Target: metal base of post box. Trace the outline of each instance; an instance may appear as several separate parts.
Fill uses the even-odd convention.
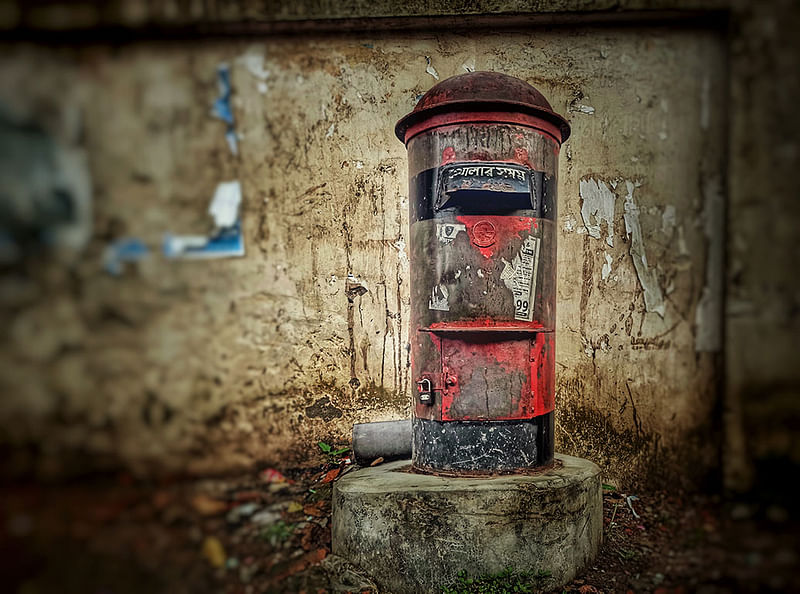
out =
[[[529,419],[509,421],[452,421],[442,422],[416,418],[412,418],[412,459],[414,469],[422,472],[458,474],[481,474],[525,472],[551,464],[554,454],[554,413],[552,412]]]

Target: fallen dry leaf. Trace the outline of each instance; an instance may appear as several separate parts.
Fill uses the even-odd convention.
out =
[[[264,497],[264,493],[260,491],[254,490],[247,490],[245,491],[240,491],[235,494],[234,498],[237,502],[258,501],[262,500]]]
[[[337,467],[328,471],[324,478],[322,479],[321,483],[327,483],[331,482],[337,478],[341,472],[341,468]]]
[[[313,523],[309,523],[300,531],[301,539],[301,545],[304,550],[309,551],[315,548],[313,534],[315,526]]]
[[[320,501],[316,503],[309,503],[303,506],[303,513],[309,516],[318,517],[322,517],[326,515],[326,501]]]
[[[223,545],[217,538],[209,536],[205,538],[202,548],[202,553],[204,556],[212,566],[212,567],[219,568],[224,566],[226,561],[226,554]]]
[[[304,570],[310,566],[319,563],[327,556],[328,552],[326,548],[321,548],[314,551],[307,553],[290,566],[287,571],[277,577],[276,580],[280,581]]]
[[[201,515],[206,516],[221,514],[227,510],[228,506],[225,502],[215,499],[203,494],[197,494],[191,500],[191,505],[194,510]]]
[[[378,465],[384,462],[384,458],[383,457],[379,457],[371,462],[370,466],[373,467]]]
[[[331,535],[330,531],[312,522],[302,531],[301,545],[303,549],[309,551],[320,547],[330,545]]]

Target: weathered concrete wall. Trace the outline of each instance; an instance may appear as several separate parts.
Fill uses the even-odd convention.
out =
[[[148,43],[58,51],[19,45],[6,47],[0,60],[1,103],[38,116],[57,134],[79,112],[94,186],[94,237],[87,251],[66,266],[50,257],[33,259],[4,279],[6,333],[2,339],[0,416],[5,444],[38,444],[37,460],[63,460],[67,452],[82,451],[144,471],[221,471],[256,462],[301,463],[310,459],[316,439],[345,439],[353,422],[408,416],[408,333],[407,188],[404,149],[392,134],[393,125],[436,80],[426,70],[426,55],[440,79],[471,68],[504,71],[534,83],[573,124],[573,135],[562,151],[560,176],[557,449],[585,456],[611,469],[609,477],[624,482],[705,475],[718,456],[713,410],[717,399],[716,353],[720,347],[720,303],[714,278],[722,272],[713,252],[724,178],[726,77],[723,40],[717,33],[659,29],[580,29],[475,35],[431,34],[289,38],[258,42]],[[156,255],[130,267],[120,279],[107,276],[99,267],[103,247],[116,236],[137,236],[157,247],[164,232],[206,232],[206,209],[216,182],[236,178],[243,182],[245,258],[206,262],[169,262]],[[224,124],[208,115],[216,93],[215,67],[224,60],[231,63],[240,157],[232,157],[223,138]],[[347,274],[360,278],[368,292],[348,291]],[[263,57],[266,91],[252,71]]]
[[[442,17],[456,24],[466,16],[511,16],[519,21],[531,18],[542,20],[560,19],[562,14],[568,20],[576,15],[592,14],[596,16],[611,15],[618,21],[621,13],[630,14],[631,20],[640,21],[659,12],[674,11],[704,12],[726,10],[745,0],[634,0],[417,0],[405,2],[389,0],[299,0],[295,2],[275,2],[267,0],[166,0],[155,3],[142,0],[118,0],[101,2],[97,0],[51,0],[39,3],[9,2],[0,5],[0,30],[20,28],[46,31],[64,31],[102,27],[114,28],[210,26],[272,28],[277,25],[304,22],[317,29],[325,21],[339,27],[355,19],[386,18],[396,27],[399,23],[393,19],[408,17]],[[373,27],[382,27],[378,21]]]
[[[726,354],[725,453],[726,486],[740,491],[755,486],[765,492],[789,489],[784,479],[788,461],[800,466],[800,369],[797,342],[800,331],[800,276],[794,271],[800,258],[800,195],[796,176],[800,165],[800,117],[796,106],[800,93],[800,80],[795,74],[800,68],[800,12],[796,3],[785,0],[742,4],[731,46],[731,111],[729,181],[729,216],[725,350]]]

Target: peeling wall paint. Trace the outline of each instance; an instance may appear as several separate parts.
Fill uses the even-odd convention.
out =
[[[602,280],[607,281],[612,271],[612,263],[613,261],[611,256],[606,252],[604,252],[605,263],[603,264],[601,272],[601,276]]]
[[[626,193],[624,204],[624,217],[626,232],[630,240],[630,253],[640,283],[644,292],[645,309],[649,312],[655,312],[663,318],[665,314],[665,304],[656,269],[655,263],[649,264],[647,258],[643,235],[639,219],[639,209],[634,200],[633,194],[639,183],[625,180]]]
[[[614,228],[614,213],[616,196],[603,180],[590,179],[580,180],[581,214],[583,221],[589,235],[597,239],[601,239],[602,225],[606,225],[606,233],[605,242],[613,248]]]
[[[789,2],[732,2],[669,0],[646,4],[625,0],[618,2],[557,1],[537,3],[537,13],[569,15],[570,23],[610,10],[630,18],[641,9],[730,11],[731,34],[727,39],[729,62],[719,62],[718,44],[699,40],[705,34],[686,36],[674,29],[686,53],[659,35],[650,35],[646,42],[628,43],[610,26],[607,34],[580,31],[577,39],[566,26],[556,37],[537,29],[535,34],[543,43],[509,34],[507,43],[487,43],[473,31],[468,42],[463,36],[454,44],[446,33],[437,31],[436,42],[415,47],[416,54],[405,54],[371,35],[363,47],[377,51],[369,75],[380,74],[388,82],[407,77],[401,65],[399,75],[382,71],[381,57],[395,65],[414,62],[414,74],[394,90],[396,95],[387,99],[391,111],[400,102],[409,110],[432,80],[422,81],[419,55],[432,55],[443,77],[470,69],[510,69],[541,86],[558,111],[565,113],[586,95],[604,116],[604,121],[578,113],[573,122],[573,139],[562,148],[561,212],[565,217],[560,245],[562,249],[560,287],[559,316],[567,332],[609,333],[613,341],[621,326],[632,325],[631,335],[639,334],[638,280],[622,256],[626,246],[614,248],[620,279],[613,295],[588,280],[579,281],[582,263],[587,279],[596,280],[602,257],[586,240],[584,226],[569,223],[580,219],[576,175],[597,170],[605,178],[647,179],[647,193],[636,197],[659,206],[674,204],[678,212],[677,237],[678,260],[662,256],[666,237],[651,233],[656,227],[644,212],[642,225],[650,257],[663,267],[671,303],[661,332],[673,326],[669,316],[681,314],[694,326],[696,301],[687,297],[691,280],[700,292],[705,285],[706,241],[698,242],[696,222],[701,204],[696,164],[710,174],[720,171],[719,158],[729,154],[730,164],[725,186],[732,205],[726,240],[729,269],[726,281],[726,427],[736,426],[734,410],[755,391],[765,397],[756,399],[760,408],[776,385],[798,392],[800,367],[795,364],[796,338],[800,331],[800,317],[796,303],[798,276],[792,273],[798,258],[795,244],[799,219],[795,174],[800,167],[800,151],[793,140],[800,137],[796,98],[800,96],[798,70],[800,14]],[[87,11],[112,27],[135,28],[150,25],[169,28],[221,22],[227,28],[247,23],[270,30],[271,24],[299,20],[385,16],[432,15],[495,14],[516,15],[530,10],[530,4],[520,1],[463,3],[297,2],[292,4],[245,1],[227,5],[223,11],[216,3],[194,4],[192,10],[177,10],[174,3],[146,3],[126,0],[102,7],[89,6],[74,12],[62,2],[49,2],[30,10],[3,10],[0,26],[10,29],[21,24],[44,31],[85,26]],[[567,377],[562,396],[575,405],[565,415],[557,439],[577,453],[584,442],[593,444],[592,454],[609,468],[628,469],[648,463],[668,465],[663,444],[676,429],[665,429],[665,434],[640,432],[639,427],[660,427],[658,419],[668,418],[674,411],[654,411],[652,421],[646,421],[650,404],[636,406],[640,422],[635,428],[630,413],[636,393],[625,401],[624,423],[598,412],[621,404],[608,396],[622,386],[605,384],[586,386],[572,380],[588,372],[571,363],[570,355],[578,347],[562,332],[559,345],[559,366]],[[364,61],[341,47],[325,47],[324,59],[292,46],[293,58],[282,44],[270,45],[270,75],[281,72],[277,87],[270,78],[269,93],[277,88],[279,104],[288,71],[272,67],[282,62],[327,70],[335,78],[338,54],[346,54],[355,65],[348,72],[361,69]],[[166,204],[168,195],[189,202],[179,187],[188,183],[176,169],[176,161],[156,150],[158,157],[142,154],[146,167],[135,168],[134,175],[143,183],[148,179]],[[739,429],[732,429],[728,435],[739,434],[726,461],[743,461],[757,448],[764,448],[775,439],[787,439],[769,415],[762,415],[761,430],[750,416],[748,444]],[[131,190],[121,178],[107,197],[113,207],[104,206],[94,218],[103,228],[126,219],[120,193],[138,204],[148,204],[148,195]],[[3,306],[28,307],[44,289],[58,292],[58,286],[43,289],[37,279],[15,277],[15,284],[0,285]],[[58,94],[71,95],[77,84],[87,89],[83,75],[94,68],[83,69],[82,76],[58,77],[49,73],[50,56],[27,71],[41,71],[40,80],[59,79]],[[253,121],[251,133],[257,137],[279,120],[282,125],[315,126],[306,113],[265,115],[262,122]],[[673,85],[674,129],[668,135],[661,122],[654,123],[648,103],[658,106],[662,95],[672,93],[666,86]],[[152,92],[140,81],[126,90],[143,98],[145,107],[140,114],[155,131],[163,122],[153,110]],[[279,271],[275,291],[296,306],[300,300],[292,292],[290,275],[284,265],[268,262],[263,271]],[[174,123],[171,145],[185,151],[187,134],[181,122],[190,112],[182,109]],[[325,122],[326,138],[338,143],[354,135],[350,126]],[[33,383],[26,392],[32,407],[44,410],[48,404],[47,389]],[[681,323],[669,332],[675,336],[672,348],[680,354],[687,343],[694,349],[694,336],[687,336]],[[735,470],[726,469],[728,487],[746,484],[741,463]],[[348,94],[342,91],[342,100],[333,102],[337,111],[322,119],[341,121]],[[111,438],[98,432],[89,440],[94,451],[108,447]],[[637,360],[638,366],[670,367],[651,350],[646,361]],[[139,322],[148,315],[132,315],[127,304],[114,308],[114,316],[124,312],[126,320]],[[584,389],[608,399],[580,407]],[[730,150],[720,147],[720,126],[729,126]],[[229,59],[247,50],[246,46],[219,52],[216,58]],[[334,150],[322,161],[327,174],[335,158],[350,159]],[[203,140],[195,140],[188,149],[204,161]],[[114,153],[113,164],[128,161],[125,151],[101,147]],[[630,306],[635,310],[610,326],[604,323]],[[181,51],[202,57],[207,48],[195,45]],[[133,67],[121,59],[118,74],[108,73],[110,81]],[[57,367],[77,372],[77,356]],[[187,76],[185,68],[163,65],[177,77]],[[135,126],[116,126],[143,141]],[[203,92],[205,83],[197,72],[196,85],[190,92]],[[377,124],[386,113],[373,113],[371,137]],[[151,169],[161,172],[173,169],[173,182],[165,175],[152,175]],[[786,410],[777,406],[773,418],[786,419]],[[611,302],[614,307],[597,309],[600,297]],[[250,98],[247,102],[258,106],[255,110],[264,115],[268,109]],[[179,86],[168,80],[164,90],[181,92]],[[407,267],[404,249],[399,247],[400,267]],[[708,442],[705,435],[695,441],[698,451]],[[622,343],[624,357],[639,356]],[[263,254],[269,251],[271,240],[262,238]],[[18,314],[26,320],[39,317],[23,310]],[[623,360],[613,363],[625,369],[619,373],[631,375]],[[276,237],[270,222],[260,226]],[[138,455],[136,448],[127,448],[126,456]],[[643,326],[641,340],[647,340],[647,322]],[[250,77],[248,86],[265,84]],[[669,398],[680,411],[682,400]],[[707,142],[697,138],[698,131],[707,134]],[[121,113],[132,108],[123,99]],[[105,113],[109,122],[117,117],[121,114]],[[394,110],[390,117],[402,116],[403,110]],[[138,272],[146,275],[150,265],[144,265]],[[14,372],[20,363],[4,365]],[[318,88],[325,88],[333,79],[326,79]],[[220,167],[220,161],[211,159],[211,167]],[[387,94],[373,93],[376,102]],[[654,139],[663,144],[656,150],[652,145]],[[769,241],[764,241],[764,230],[769,229]],[[104,57],[98,65],[107,71]],[[87,415],[97,423],[99,414]],[[30,422],[30,430],[34,435],[36,423]],[[780,393],[775,398],[792,402]],[[692,459],[703,465],[693,450]],[[195,191],[208,192],[207,184]],[[164,130],[151,134],[159,139]],[[273,205],[281,198],[272,194]],[[161,167],[149,164],[160,159]],[[24,89],[25,84],[6,87]],[[702,373],[702,364],[694,372]]]
[[[241,222],[247,253],[240,259],[178,265],[156,257],[132,263],[122,278],[107,277],[96,260],[68,271],[53,265],[34,269],[30,290],[4,310],[9,331],[0,349],[0,423],[6,443],[38,443],[46,437],[54,452],[80,451],[110,457],[141,473],[227,471],[256,463],[305,464],[314,440],[347,440],[353,422],[397,418],[410,414],[406,152],[393,135],[393,125],[435,81],[422,57],[429,56],[441,79],[464,72],[464,64],[519,76],[536,84],[561,114],[590,99],[596,115],[570,114],[574,134],[563,148],[559,176],[556,441],[559,450],[596,459],[612,476],[684,476],[684,437],[704,428],[713,406],[714,369],[708,354],[694,352],[694,312],[705,282],[706,240],[703,228],[692,225],[702,204],[698,156],[721,146],[724,130],[713,109],[703,143],[697,131],[700,107],[680,100],[700,96],[702,76],[687,76],[710,62],[712,105],[721,102],[714,72],[724,72],[722,44],[714,33],[612,28],[479,36],[466,45],[462,36],[446,33],[427,38],[391,34],[373,35],[366,45],[346,36],[273,39],[261,44],[228,40],[184,45],[132,44],[116,49],[97,47],[90,56],[25,47],[9,48],[0,58],[0,73],[15,93],[0,90],[0,98],[46,108],[53,97],[87,110],[86,150],[98,195],[91,249],[101,254],[107,237],[128,236],[157,244],[164,219],[185,230],[206,222],[207,199],[220,179],[239,179],[242,186]],[[207,106],[217,97],[214,68],[229,63],[239,152],[232,156]],[[647,247],[641,258],[672,288],[663,318],[649,313],[631,251],[633,239]],[[635,196],[640,237],[622,232],[626,213],[620,180],[642,180]],[[657,140],[663,122],[662,97],[686,110],[693,125],[674,124],[666,141]],[[701,443],[693,454],[699,470],[714,462],[713,443]],[[607,435],[634,435],[636,447],[620,448]],[[667,204],[675,207],[675,227],[662,230]],[[32,84],[31,70],[53,86]],[[681,233],[686,250],[675,247]]]
[[[664,233],[671,233],[676,226],[677,216],[677,212],[674,205],[667,205],[664,209],[662,215],[662,223],[661,228]]]

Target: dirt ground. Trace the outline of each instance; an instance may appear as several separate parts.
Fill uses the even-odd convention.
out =
[[[251,475],[220,478],[166,480],[156,483],[139,482],[126,475],[97,477],[67,484],[6,485],[2,489],[0,552],[3,592],[24,594],[67,593],[100,594],[154,593],[201,593],[252,594],[268,592],[378,592],[368,575],[330,553],[330,502],[334,480],[354,468],[346,457],[320,453],[321,464],[313,469],[287,470],[264,469]],[[789,505],[668,491],[629,494],[605,485],[604,490],[605,535],[603,547],[595,564],[562,590],[584,594],[598,592],[800,592],[799,549],[800,520]],[[490,592],[513,591],[496,584]]]

